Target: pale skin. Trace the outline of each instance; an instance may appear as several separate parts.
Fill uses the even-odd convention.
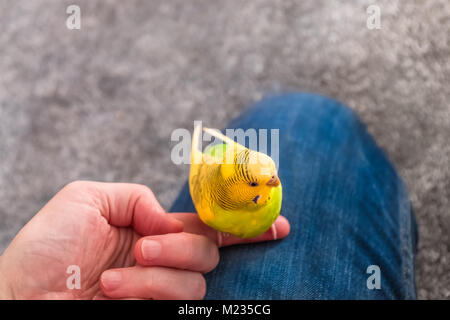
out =
[[[254,239],[241,239],[233,236],[221,237],[218,232],[203,224],[194,213],[166,213],[148,187],[135,184],[78,181],[68,185],[55,195],[19,232],[0,258],[0,299],[202,299],[206,293],[207,287],[203,274],[213,270],[219,262],[219,247],[243,243],[273,240],[273,229]],[[71,276],[65,272],[70,265],[79,265],[81,273],[81,289],[67,289],[66,279]],[[286,237],[290,229],[288,221],[281,215],[273,225],[278,239]]]

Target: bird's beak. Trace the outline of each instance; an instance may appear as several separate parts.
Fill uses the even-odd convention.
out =
[[[280,185],[280,180],[276,173],[275,175],[273,175],[271,179],[267,182],[267,185],[272,187],[276,187]]]

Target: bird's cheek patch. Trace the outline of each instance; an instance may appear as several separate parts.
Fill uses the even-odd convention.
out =
[[[257,202],[261,196],[259,195],[257,195],[253,200],[254,203],[257,204]]]

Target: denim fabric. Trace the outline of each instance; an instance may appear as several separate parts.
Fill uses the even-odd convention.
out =
[[[292,93],[263,99],[231,123],[227,128],[280,129],[280,150],[279,175],[283,185],[282,214],[288,218],[291,224],[291,233],[286,239],[271,242],[234,246],[221,249],[221,261],[215,270],[206,275],[208,287],[206,298],[215,299],[416,299],[414,280],[414,260],[417,243],[416,224],[405,187],[395,170],[353,111],[334,100],[315,94]],[[186,184],[172,208],[172,212],[195,212]],[[381,289],[369,289],[366,283],[369,276],[366,269],[371,265],[379,266],[381,274]]]

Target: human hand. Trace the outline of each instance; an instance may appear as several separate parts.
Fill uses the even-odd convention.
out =
[[[98,299],[115,298],[172,299],[196,299],[204,297],[206,286],[202,274],[213,269],[219,261],[218,244],[218,233],[201,222],[195,214],[184,213],[166,214],[150,190],[146,186],[132,184],[85,182],[73,182],[61,190],[18,234],[0,258],[0,299]],[[81,272],[81,289],[70,289],[65,282],[69,276],[66,272],[69,265],[77,265]],[[254,239],[241,239],[234,237],[224,237],[221,246],[247,242],[263,241],[274,239],[269,231]],[[281,217],[275,222],[278,238],[284,238],[289,232],[289,224],[285,218]]]

